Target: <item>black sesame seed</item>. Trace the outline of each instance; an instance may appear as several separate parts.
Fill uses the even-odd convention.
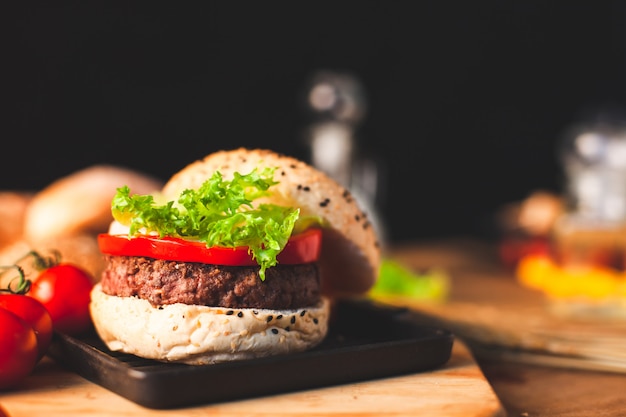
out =
[[[303,190],[307,192],[310,191],[310,187],[309,186],[305,186],[304,185]]]
[[[314,318],[313,321],[315,324],[318,324],[318,319],[316,318]]]
[[[330,204],[330,200],[331,199],[327,198],[325,199],[321,202],[319,203],[320,207],[324,207],[328,206],[329,202]]]
[[[237,314],[237,315],[239,318],[243,317],[243,312],[239,311]]]
[[[301,184],[298,184],[297,187],[298,190],[301,190],[303,188]]]
[[[300,315],[301,317],[305,315],[306,314],[306,310],[302,310],[300,313]]]
[[[267,317],[266,321],[268,322],[272,321],[273,317],[272,315],[271,315]]]
[[[226,315],[233,315],[234,313],[234,311],[232,310],[228,310],[226,313]]]
[[[281,314],[277,316],[276,319],[278,320],[282,319],[283,315]]]
[[[253,311],[254,316],[255,315],[258,315],[260,313],[257,311]]]
[[[271,330],[273,334],[278,334],[278,330],[274,328],[272,329]]]
[[[295,324],[296,320],[296,317],[294,316],[292,316],[290,322],[292,323],[290,324]]]
[[[288,332],[290,331],[290,327],[288,326],[283,329]]]
[[[359,214],[355,215],[355,220],[358,222],[360,220],[360,216],[358,215]]]

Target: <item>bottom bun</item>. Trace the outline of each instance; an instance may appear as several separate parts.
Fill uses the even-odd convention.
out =
[[[278,310],[243,308],[235,309],[184,304],[180,303],[155,307],[145,300],[135,297],[119,297],[105,294],[98,283],[92,291],[90,308],[95,330],[109,349],[165,362],[179,362],[196,365],[262,357],[308,350],[321,342],[327,334],[330,311],[330,301],[324,297],[318,305],[297,310]]]

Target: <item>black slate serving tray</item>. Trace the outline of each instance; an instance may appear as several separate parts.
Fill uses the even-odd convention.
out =
[[[307,352],[250,360],[199,366],[158,362],[108,350],[93,331],[74,337],[56,333],[48,354],[64,367],[142,406],[158,409],[174,408],[227,401],[288,392],[432,370],[446,363],[451,355],[453,336],[449,330],[419,325],[411,310],[384,305],[367,300],[345,300],[337,304],[335,317],[329,327],[329,334],[322,344]]]

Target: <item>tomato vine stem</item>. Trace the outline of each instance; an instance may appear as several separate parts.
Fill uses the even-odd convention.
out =
[[[19,276],[11,279],[8,284],[6,288],[0,288],[0,293],[6,292],[14,294],[26,294],[30,289],[32,282],[25,278],[25,274],[23,268],[18,265],[10,265],[8,266],[0,266],[0,268],[5,270],[3,273],[10,269],[15,269],[19,272]],[[12,285],[17,279],[17,284],[15,290]]]

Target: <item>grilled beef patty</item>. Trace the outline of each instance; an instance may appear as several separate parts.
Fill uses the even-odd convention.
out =
[[[101,282],[102,291],[109,295],[122,296],[135,296],[147,300],[155,306],[177,303],[194,304],[229,308],[292,309],[315,305],[320,300],[320,282],[317,264],[293,265],[277,265],[266,270],[266,277],[263,282],[258,275],[259,267],[253,266],[245,267],[212,265],[161,260],[144,257],[130,257],[105,255],[107,268],[103,271]]]

